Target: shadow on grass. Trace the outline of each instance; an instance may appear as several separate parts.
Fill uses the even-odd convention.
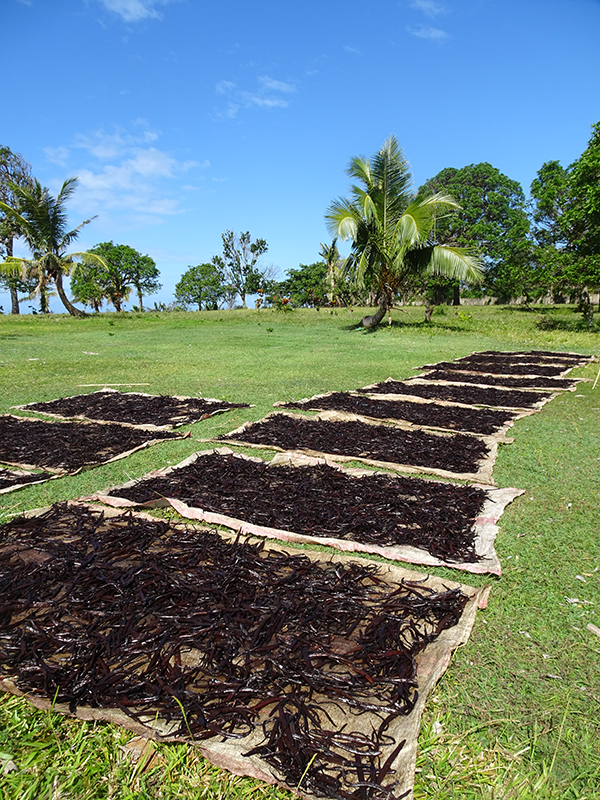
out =
[[[414,321],[408,321],[392,320],[391,327],[388,323],[387,320],[375,328],[365,328],[361,327],[360,323],[356,324],[340,326],[339,330],[360,332],[364,335],[370,335],[383,332],[391,328],[396,330],[429,331],[440,330],[438,331],[452,332],[467,331],[471,329],[467,323],[471,320],[453,320],[443,321],[438,318],[429,322],[424,320]]]
[[[600,332],[600,324],[595,320],[590,328],[587,319],[554,319],[546,315],[542,315],[540,319],[536,321],[535,326],[537,329],[545,331],[561,331],[587,333],[596,334]]]

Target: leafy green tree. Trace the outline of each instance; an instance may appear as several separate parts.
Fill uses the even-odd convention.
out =
[[[256,292],[260,289],[265,278],[265,271],[259,268],[259,259],[268,249],[267,242],[263,239],[257,239],[253,242],[248,231],[237,235],[228,229],[222,236],[223,248],[223,254],[213,257],[212,262],[224,274],[225,279],[231,290],[228,294],[229,302],[232,308],[235,296],[239,295],[242,301],[242,306],[246,308],[246,296]]]
[[[362,318],[363,327],[373,327],[379,324],[399,293],[409,292],[423,275],[442,275],[455,279],[478,282],[482,275],[480,261],[468,248],[434,244],[435,225],[440,215],[457,210],[460,206],[447,194],[414,197],[411,190],[412,179],[409,165],[395,137],[391,136],[371,159],[356,157],[351,160],[347,173],[359,183],[351,185],[351,198],[340,198],[332,203],[325,218],[331,234],[352,242],[352,251],[346,262],[347,270],[373,292],[380,309],[373,315]]]
[[[534,200],[533,218],[534,222],[535,258],[555,292],[567,292],[580,297],[582,310],[591,328],[593,321],[593,308],[590,298],[591,292],[600,285],[600,121],[592,125],[592,134],[586,149],[576,161],[564,169],[557,160],[545,163],[539,171],[531,186],[531,193]]]
[[[20,154],[14,153],[8,147],[0,145],[0,200],[12,207],[17,201],[11,188],[12,184],[28,187],[32,187],[31,166]],[[35,287],[31,280],[24,279],[20,274],[8,274],[0,275],[0,286],[5,286],[11,294],[11,314],[20,314],[18,292],[24,292],[30,294]],[[14,219],[5,212],[0,212],[0,258],[13,258],[13,240],[20,234]]]
[[[328,304],[326,279],[327,275],[327,265],[323,262],[316,262],[309,265],[300,264],[298,269],[291,269],[286,272],[287,279],[279,283],[278,290],[280,295],[289,297],[293,305],[299,307],[320,307]]]
[[[91,219],[85,221],[74,229],[68,230],[66,210],[66,202],[76,188],[77,178],[72,178],[65,181],[56,199],[34,178],[31,188],[11,183],[10,188],[16,199],[16,208],[0,201],[0,207],[12,220],[27,243],[32,255],[32,259],[7,258],[2,266],[7,274],[16,274],[23,264],[37,280],[36,292],[40,295],[40,305],[42,313],[48,313],[48,285],[53,282],[63,305],[72,316],[85,316],[84,312],[72,305],[65,292],[63,284],[63,275],[69,275],[75,264],[75,259],[81,257],[103,263],[102,259],[96,255],[88,253],[66,253],[67,249],[77,238],[81,230]]]
[[[178,302],[185,305],[192,304],[197,304],[199,312],[203,308],[210,310],[216,310],[222,300],[226,295],[227,289],[222,271],[213,263],[206,263],[195,266],[190,266],[182,276],[175,288],[175,297]]]
[[[419,190],[419,194],[445,193],[452,196],[461,207],[457,213],[440,216],[436,221],[435,234],[439,242],[464,247],[476,247],[485,264],[486,270],[486,282],[492,291],[504,296],[512,296],[520,294],[528,287],[530,275],[528,269],[531,261],[530,242],[528,237],[530,226],[523,189],[517,181],[512,180],[487,162],[466,166],[460,169],[446,168],[425,183]]]

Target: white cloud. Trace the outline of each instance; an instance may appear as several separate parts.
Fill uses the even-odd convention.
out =
[[[69,166],[70,172],[79,177],[79,185],[70,203],[77,212],[87,215],[97,214],[106,220],[112,218],[121,226],[130,223],[159,223],[163,217],[181,213],[185,210],[181,205],[182,187],[178,184],[181,177],[192,170],[211,166],[208,161],[180,161],[149,143],[158,139],[158,134],[150,130],[144,130],[138,135],[133,135],[118,127],[111,134],[101,130],[76,136],[70,148],[65,147],[47,148],[46,155],[56,163],[58,158],[62,158],[62,166]],[[82,160],[80,151],[85,151],[84,163],[80,166]]]
[[[241,109],[248,109],[254,107],[271,109],[272,108],[286,108],[289,104],[288,100],[281,96],[290,94],[298,91],[293,84],[274,79],[269,76],[259,76],[257,89],[253,92],[243,89],[233,82],[224,80],[219,82],[215,88],[217,94],[229,98],[225,111],[218,112],[218,117],[235,118]]]
[[[50,162],[62,166],[66,166],[70,152],[69,148],[61,146],[57,147],[44,147],[44,153]]]
[[[360,55],[362,54],[360,50],[358,48],[347,45],[343,47],[344,51],[355,55]]]
[[[447,13],[447,9],[442,5],[432,0],[413,0],[410,5],[413,8],[421,12],[430,17],[433,17],[442,14]]]
[[[408,28],[408,32],[415,37],[438,41],[442,41],[448,38],[448,33],[440,29],[426,26],[420,26],[416,28]]]
[[[161,14],[154,8],[158,5],[164,5],[174,0],[99,0],[105,9],[118,15],[126,22],[136,22],[145,19],[161,19]]]

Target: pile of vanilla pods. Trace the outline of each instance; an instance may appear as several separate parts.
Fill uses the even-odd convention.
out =
[[[486,443],[476,437],[458,433],[449,436],[418,430],[405,430],[391,426],[370,424],[359,421],[331,421],[281,414],[274,414],[247,427],[242,432],[223,435],[218,438],[223,441],[232,440],[288,450],[300,449],[373,461],[406,464],[458,473],[476,473],[479,467],[479,462],[488,455],[489,449]]]
[[[314,409],[343,411],[375,419],[389,419],[406,421],[413,424],[481,434],[494,434],[515,417],[510,411],[491,409],[470,409],[460,406],[455,406],[413,402],[406,400],[379,400],[345,392],[336,392],[302,401],[286,403],[285,408],[304,410]]]
[[[216,413],[236,408],[248,408],[248,403],[231,403],[226,401],[192,397],[180,398],[169,396],[151,395],[135,392],[99,391],[92,393],[58,399],[51,401],[27,404],[23,409],[66,417],[84,417],[89,419],[141,425],[166,426],[177,426],[193,423]]]
[[[0,490],[13,486],[43,481],[52,477],[50,473],[42,472],[36,473],[17,471],[0,467]]]
[[[115,424],[108,424],[76,422],[51,422],[29,418],[21,418],[10,415],[0,415],[0,461],[11,464],[25,464],[62,472],[70,472],[108,460],[153,440],[179,438],[179,434],[166,431],[146,431]]]
[[[420,583],[387,581],[374,563],[314,561],[304,554],[291,554],[240,540],[228,541],[210,531],[177,526],[131,513],[109,517],[87,506],[59,504],[40,516],[16,519],[0,527],[0,669],[23,691],[51,698],[76,712],[78,705],[118,709],[145,725],[158,719],[170,725],[172,737],[238,739],[257,732],[251,751],[276,768],[289,785],[326,797],[368,800],[391,797],[396,782],[391,767],[404,742],[396,742],[387,731],[394,719],[410,713],[417,698],[415,657],[431,641],[458,622],[468,597],[458,589],[436,591]],[[361,712],[370,712],[369,729],[356,730]]]
[[[265,462],[215,453],[203,456],[187,466],[175,469],[164,476],[142,479],[131,486],[114,489],[108,493],[141,504],[163,497],[174,498],[190,506],[225,515],[265,527],[298,532],[308,536],[331,537],[386,547],[409,545],[423,549],[441,560],[473,563],[479,559],[475,551],[473,521],[480,514],[486,498],[486,492],[479,488],[376,473],[355,478],[327,464],[308,466],[269,465]]]

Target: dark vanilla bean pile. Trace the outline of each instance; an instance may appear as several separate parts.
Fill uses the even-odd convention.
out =
[[[560,376],[569,365],[554,365],[531,363],[516,363],[513,358],[493,359],[493,360],[466,359],[456,362],[443,361],[423,368],[457,371],[463,370],[502,375],[527,375]]]
[[[53,401],[28,404],[28,410],[68,417],[82,416],[91,419],[142,425],[182,425],[195,422],[219,411],[224,411],[234,408],[247,408],[249,404],[239,404],[200,398],[179,399],[171,396],[152,396],[139,393],[109,392],[99,392],[58,399]]]
[[[8,469],[0,468],[0,489],[9,488],[7,487],[25,484],[48,479],[51,477],[50,473],[46,473],[42,472],[25,474],[21,472],[17,472]]]
[[[469,405],[477,405],[516,408],[530,408],[540,401],[548,397],[547,392],[515,391],[475,386],[458,386],[428,382],[420,383],[409,381],[393,381],[388,380],[367,388],[360,388],[355,391],[366,394],[395,394],[463,403]]]
[[[567,390],[575,385],[575,381],[566,378],[532,377],[507,377],[492,374],[488,375],[457,371],[453,369],[445,370],[433,369],[426,374],[419,377],[424,380],[482,384],[486,386],[499,387],[503,386],[517,388],[544,388],[560,390]]]
[[[198,741],[215,737],[237,739],[257,730],[264,738],[251,751],[279,770],[288,784],[325,797],[370,800],[391,797],[395,785],[392,762],[403,745],[388,734],[394,718],[411,713],[419,685],[415,657],[444,630],[457,624],[468,597],[457,588],[437,592],[419,582],[386,583],[378,566],[362,562],[313,561],[306,555],[266,549],[262,543],[228,542],[211,531],[169,526],[167,522],[126,514],[109,519],[91,508],[57,504],[41,517],[16,519],[0,527],[0,669],[24,692],[37,694],[59,704],[119,709],[137,720],[171,722],[172,735]],[[362,713],[370,714],[370,723],[355,731]],[[342,713],[348,723],[334,725],[331,718]]]
[[[9,415],[0,415],[0,461],[16,464],[28,464],[50,469],[72,471],[107,460],[153,440],[179,438],[179,434],[166,431],[144,431],[116,424],[107,424],[76,422],[50,422],[28,418],[19,418]]]
[[[421,431],[404,430],[384,425],[373,425],[357,421],[335,422],[278,414],[274,414],[262,421],[256,422],[240,433],[220,436],[220,440],[232,439],[268,447],[275,446],[285,450],[307,449],[315,452],[361,458],[384,462],[432,468],[459,473],[477,473],[479,463],[489,452],[487,445],[475,437],[457,433],[451,436],[437,435]]]
[[[298,402],[285,403],[285,408],[295,409],[338,410],[352,413],[376,419],[387,419],[404,420],[418,425],[429,426],[480,434],[494,434],[515,417],[511,412],[486,409],[468,409],[460,407],[418,403],[400,400],[378,400],[341,392],[336,392],[325,396]]]
[[[486,492],[479,488],[376,473],[356,479],[326,464],[296,467],[248,460],[231,455],[209,454],[163,477],[143,479],[131,487],[114,489],[109,494],[142,503],[164,497],[177,499],[191,506],[263,526],[301,533],[308,536],[332,537],[383,546],[412,545],[446,561],[476,562],[473,525],[486,499]]]

